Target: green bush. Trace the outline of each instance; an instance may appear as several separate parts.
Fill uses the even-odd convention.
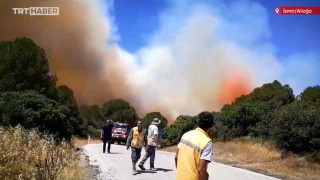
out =
[[[44,96],[34,91],[28,91],[26,92],[14,92],[0,93],[0,124],[7,126],[11,125],[12,126],[20,125],[27,129],[38,128],[41,132],[45,132],[52,133],[56,137],[62,139],[70,140],[71,136],[75,133],[75,129],[80,129],[81,124],[79,122],[77,118],[67,106],[59,103]]]
[[[237,137],[245,136],[249,134],[250,130],[250,127],[252,127],[256,125],[260,120],[260,116],[262,112],[262,108],[261,105],[254,103],[240,103],[242,104],[233,105],[228,108],[224,108],[219,114],[218,118],[222,123],[223,126],[228,127],[225,132],[228,134],[226,135],[225,135],[227,139],[231,139]]]
[[[286,149],[294,152],[301,153],[317,151],[320,151],[320,106],[312,103],[305,103],[298,101],[295,102],[283,107],[276,112],[275,117],[271,124],[271,132],[272,137],[275,141],[278,147]]]
[[[292,89],[287,85],[281,85],[281,82],[275,81],[272,83],[264,84],[263,86],[255,89],[249,95],[245,95],[238,98],[230,104],[225,105],[217,115],[217,126],[222,129],[218,132],[217,138],[223,140],[229,140],[237,137],[246,136],[262,137],[269,138],[270,134],[270,122],[274,119],[273,112],[285,105],[292,103],[294,100],[294,95]]]
[[[166,127],[165,135],[170,142],[174,145],[179,143],[181,138],[183,134],[197,127],[197,116],[192,117],[190,116],[186,116],[180,115],[182,116],[177,117],[176,121],[171,125],[167,128]]]
[[[89,125],[87,131],[88,131],[88,135],[92,137],[93,138],[100,138],[101,134],[101,130],[97,129],[96,130],[93,126]]]

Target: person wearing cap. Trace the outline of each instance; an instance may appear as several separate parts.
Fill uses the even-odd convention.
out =
[[[144,164],[149,157],[150,157],[150,170],[154,171],[156,170],[154,166],[155,154],[158,138],[158,127],[157,127],[161,122],[158,118],[154,118],[151,124],[148,129],[148,137],[147,135],[148,144],[146,148],[146,153],[142,160],[139,164],[139,167],[143,170],[145,170],[144,165]]]
[[[132,174],[135,175],[137,174],[136,168],[136,164],[137,162],[140,158],[141,154],[141,150],[144,145],[146,146],[147,145],[146,130],[142,128],[141,124],[141,120],[138,120],[137,122],[137,126],[131,129],[129,136],[127,140],[126,147],[127,145],[127,150],[131,147],[131,152],[132,166],[132,170],[133,170]]]
[[[203,112],[198,115],[199,119],[198,120],[198,128],[185,133],[182,137],[178,145],[178,149],[176,153],[175,162],[177,170],[177,175],[176,180],[208,180],[209,176],[207,169],[208,163],[210,163],[212,159],[213,149],[213,144],[210,137],[209,138],[208,133],[214,124],[213,119],[214,119],[212,114],[208,112]]]

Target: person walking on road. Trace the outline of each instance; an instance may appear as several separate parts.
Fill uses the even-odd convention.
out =
[[[175,161],[177,169],[177,180],[208,180],[209,176],[207,169],[208,163],[210,163],[212,159],[213,149],[213,144],[208,134],[214,123],[212,114],[208,112],[203,112],[198,115],[199,119],[198,120],[198,128],[195,129],[188,132],[183,135],[178,145],[178,149],[176,153]]]
[[[154,166],[155,154],[156,149],[157,145],[158,137],[158,127],[157,127],[161,122],[158,118],[154,118],[151,124],[148,129],[148,136],[147,141],[148,139],[148,144],[146,148],[146,153],[142,160],[139,164],[139,167],[143,170],[145,170],[144,165],[144,164],[149,157],[150,157],[150,170],[154,171],[156,170]]]
[[[107,121],[106,119],[106,124],[102,127],[101,134],[101,139],[103,142],[103,153],[105,153],[106,149],[106,143],[108,143],[108,151],[106,152],[110,153],[111,144],[112,132],[113,126],[113,122],[108,119]]]
[[[137,174],[136,168],[136,164],[139,159],[140,159],[141,155],[141,151],[142,147],[147,145],[146,130],[142,128],[141,124],[141,120],[138,120],[137,122],[137,126],[131,129],[126,143],[127,149],[127,151],[130,147],[131,145],[131,152],[132,166],[132,170],[133,170],[132,174],[135,175]]]

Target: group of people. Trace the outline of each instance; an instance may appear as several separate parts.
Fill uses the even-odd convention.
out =
[[[213,152],[213,144],[211,139],[208,134],[214,123],[212,114],[208,112],[203,112],[198,115],[198,127],[195,129],[185,133],[182,137],[179,143],[175,158],[175,163],[177,170],[177,180],[209,180],[209,175],[207,171],[208,163],[211,163]],[[126,144],[127,150],[131,149],[132,171],[133,176],[137,174],[136,165],[141,156],[142,147],[145,147],[146,153],[138,166],[141,170],[145,170],[144,164],[150,156],[150,170],[156,171],[154,164],[156,150],[159,133],[158,126],[161,122],[157,117],[152,122],[148,129],[148,132],[142,128],[141,120],[137,121],[137,126],[131,129]],[[108,153],[110,153],[111,135],[113,124],[110,120],[107,120],[106,125],[103,126],[101,133],[101,137],[103,141],[103,154],[106,150],[106,145],[108,142]]]

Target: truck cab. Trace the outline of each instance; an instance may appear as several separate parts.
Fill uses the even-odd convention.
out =
[[[112,143],[117,142],[118,144],[122,143],[126,143],[128,137],[130,132],[130,128],[128,124],[124,123],[115,122],[113,127],[112,134]]]

